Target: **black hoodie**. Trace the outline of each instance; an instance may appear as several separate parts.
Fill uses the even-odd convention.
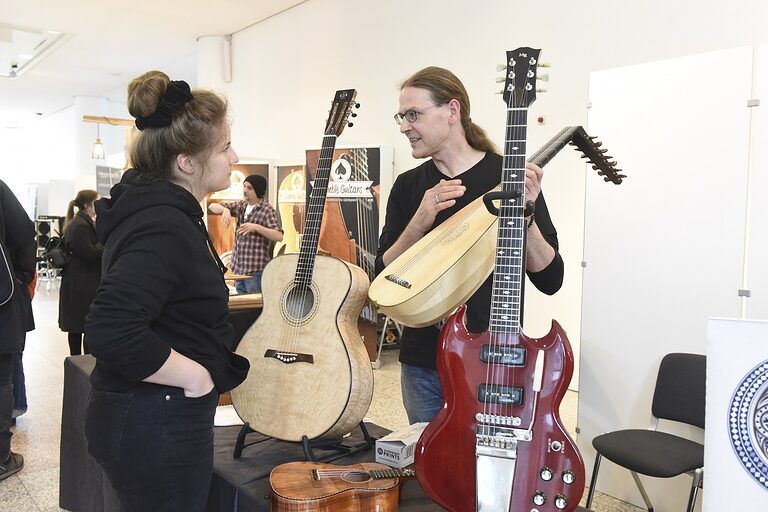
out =
[[[126,391],[155,372],[165,363],[172,349],[196,361],[208,369],[219,393],[227,391],[242,383],[250,366],[245,358],[232,353],[233,330],[228,321],[228,291],[224,282],[222,265],[214,255],[203,223],[200,205],[192,194],[169,181],[155,178],[153,174],[133,169],[126,172],[120,182],[111,189],[111,199],[101,199],[96,204],[96,229],[98,238],[105,246],[102,262],[102,280],[86,320],[86,338],[90,350],[98,361],[91,378],[94,388],[110,391]]]

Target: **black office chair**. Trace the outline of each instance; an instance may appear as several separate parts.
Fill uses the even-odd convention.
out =
[[[592,443],[597,452],[589,491],[585,505],[588,510],[591,506],[601,459],[606,458],[630,471],[636,483],[649,512],[653,512],[653,506],[637,474],[667,479],[687,472],[693,476],[687,511],[693,511],[698,491],[703,482],[704,445],[675,435],[656,430],[659,419],[670,420],[704,428],[705,410],[706,356],[702,355],[678,353],[666,354],[661,362],[652,403],[653,429],[630,429],[611,432],[595,437]]]

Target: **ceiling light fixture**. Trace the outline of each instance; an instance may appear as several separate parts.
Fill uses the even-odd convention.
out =
[[[99,131],[100,123],[97,123],[97,137],[94,143],[92,151],[92,159],[101,160],[105,158],[105,151],[104,146],[101,140]]]

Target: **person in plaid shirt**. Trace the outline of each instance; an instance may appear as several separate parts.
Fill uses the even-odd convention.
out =
[[[266,179],[258,175],[246,176],[243,186],[244,201],[210,204],[209,209],[213,214],[222,214],[224,226],[228,227],[233,216],[237,219],[234,251],[231,266],[235,274],[252,276],[247,280],[235,280],[237,293],[260,293],[262,271],[271,258],[269,249],[272,242],[280,242],[283,238],[283,232],[274,209],[264,198],[267,185]]]

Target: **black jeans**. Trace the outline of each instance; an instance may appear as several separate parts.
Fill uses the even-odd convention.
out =
[[[92,389],[86,410],[85,433],[89,452],[101,466],[121,500],[121,510],[133,512],[148,511],[201,511],[205,508],[211,482],[213,463],[213,418],[218,401],[216,390],[200,398],[186,398],[180,388],[141,383],[129,392],[118,393]]]
[[[13,381],[14,361],[17,356],[14,352],[10,354],[0,354],[0,461],[4,461],[3,457],[9,453],[12,434],[10,431],[14,401],[13,392]]]

